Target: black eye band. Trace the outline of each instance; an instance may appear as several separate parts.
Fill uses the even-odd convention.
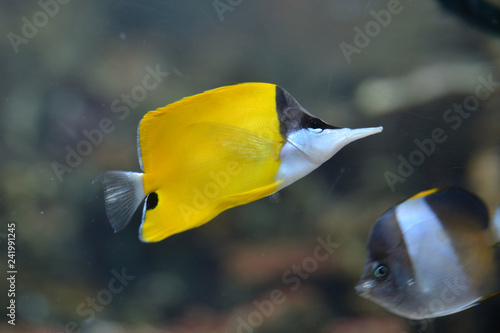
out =
[[[337,128],[322,121],[321,119],[312,117],[305,119],[302,123],[302,127],[304,128],[316,130],[332,129],[336,129]]]
[[[307,123],[307,128],[318,129],[324,129],[326,124],[321,121],[321,120],[314,118],[310,119],[309,119]]]

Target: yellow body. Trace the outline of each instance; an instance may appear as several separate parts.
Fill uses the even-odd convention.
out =
[[[196,95],[147,113],[140,123],[139,129],[140,149],[142,162],[144,190],[145,194],[156,192],[159,200],[155,208],[147,209],[141,230],[141,239],[147,242],[159,241],[171,235],[204,224],[226,209],[253,201],[273,193],[277,190],[279,183],[275,178],[280,165],[279,153],[285,141],[280,134],[280,128],[276,107],[276,86],[272,84],[258,83],[247,83],[233,86],[224,87]]]

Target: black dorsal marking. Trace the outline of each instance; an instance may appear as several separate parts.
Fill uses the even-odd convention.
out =
[[[285,140],[287,138],[289,133],[305,128],[335,129],[339,128],[328,124],[316,117],[315,117],[305,110],[287,91],[276,85],[276,105],[278,117],[280,124],[280,133]]]
[[[146,203],[146,210],[148,210],[156,208],[158,204],[158,196],[156,192],[152,192],[147,196]]]

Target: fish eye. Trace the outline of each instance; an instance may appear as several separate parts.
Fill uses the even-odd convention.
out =
[[[373,272],[374,277],[378,279],[382,279],[386,278],[389,273],[389,269],[387,266],[383,265],[378,265]]]
[[[317,133],[321,133],[325,127],[324,125],[325,125],[322,121],[316,118],[312,118],[308,120],[307,125],[307,129],[312,132]]]

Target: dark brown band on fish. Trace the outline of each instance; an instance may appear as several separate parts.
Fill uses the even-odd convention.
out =
[[[425,199],[428,204],[443,225],[444,229],[448,230],[460,227],[471,231],[478,230],[487,230],[489,223],[489,214],[487,208],[481,199],[475,195],[462,189],[456,188],[447,188],[428,195]]]
[[[489,235],[489,216],[487,208],[481,199],[475,195],[462,189],[456,188],[447,188],[431,194],[425,197],[425,201],[435,214],[446,233],[456,256],[463,267],[471,267],[471,262],[476,262],[475,267],[484,261],[478,259],[478,258],[491,256],[492,245]],[[480,271],[485,272],[492,269],[496,269],[498,265],[492,266],[489,259],[487,267],[481,267]],[[471,270],[465,273],[472,279],[471,275],[477,274],[477,270]],[[490,282],[483,281],[478,284],[484,284],[490,288]],[[471,243],[475,244],[471,252]],[[491,274],[481,274],[487,277]],[[495,260],[494,253],[491,259]]]
[[[332,126],[313,116],[304,109],[287,91],[276,85],[276,105],[278,117],[280,124],[280,133],[283,138],[286,139],[289,133],[305,128],[322,129],[336,129],[339,127]]]

